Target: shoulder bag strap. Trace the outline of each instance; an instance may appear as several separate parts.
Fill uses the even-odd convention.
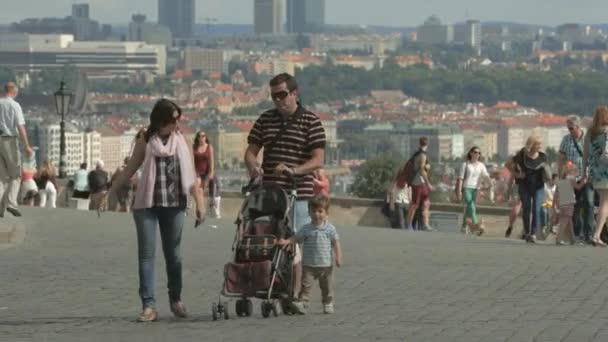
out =
[[[280,130],[270,143],[266,147],[265,145],[265,149],[267,149],[268,153],[272,152],[277,145],[278,141],[283,137],[289,125],[290,127],[293,121],[294,123],[301,115],[300,113],[296,112],[292,118],[288,120],[285,120],[281,121],[281,128]]]
[[[573,138],[572,138],[574,146],[575,146],[575,148],[581,157],[583,156],[583,152],[581,150],[577,141]]]

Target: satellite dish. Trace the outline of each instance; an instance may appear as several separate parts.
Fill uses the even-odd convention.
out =
[[[84,112],[86,108],[87,104],[88,96],[88,77],[84,71],[79,71],[76,83],[74,90],[74,96],[72,101],[72,105],[71,112],[78,115]]]

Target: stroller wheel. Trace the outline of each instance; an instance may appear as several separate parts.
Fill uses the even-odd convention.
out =
[[[230,316],[229,318],[229,310],[227,305],[223,305],[222,307],[223,315],[224,320],[229,320]]]
[[[253,305],[252,301],[247,299],[244,302],[243,308],[245,309],[244,311],[244,315],[247,316],[251,316],[253,312]]]
[[[281,299],[280,302],[281,309],[283,314],[286,315],[292,315],[293,313],[291,309],[289,300],[287,299]]]
[[[274,300],[271,304],[270,302],[272,312],[274,317],[278,317],[281,311],[281,304],[279,300]]]
[[[235,311],[238,317],[241,317],[245,315],[244,308],[244,301],[242,300],[237,300],[235,303]]]
[[[216,303],[213,303],[212,306],[212,317],[213,321],[217,321],[218,319],[218,308]]]
[[[268,318],[272,309],[272,305],[270,302],[264,301],[262,302],[261,303],[261,311],[262,315],[264,318]]]

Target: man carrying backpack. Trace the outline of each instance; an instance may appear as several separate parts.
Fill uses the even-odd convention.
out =
[[[410,205],[407,212],[407,230],[414,230],[413,223],[417,210],[421,207],[423,225],[422,230],[432,230],[429,224],[430,194],[432,187],[429,177],[428,172],[430,168],[427,157],[428,137],[421,137],[419,140],[419,149],[406,163],[400,172],[397,181],[397,186],[403,188],[406,184],[410,186],[412,190],[412,196]]]

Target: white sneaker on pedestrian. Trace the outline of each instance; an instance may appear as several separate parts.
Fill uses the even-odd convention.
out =
[[[427,224],[428,225],[424,225],[422,229],[424,231],[429,232],[434,231],[434,228],[431,226]]]
[[[303,302],[297,301],[295,301],[291,303],[292,308],[296,313],[304,315],[308,312],[306,310],[306,306]]]
[[[333,303],[327,303],[329,304],[324,304],[323,308],[323,312],[326,314],[333,314],[334,312],[334,307]]]

